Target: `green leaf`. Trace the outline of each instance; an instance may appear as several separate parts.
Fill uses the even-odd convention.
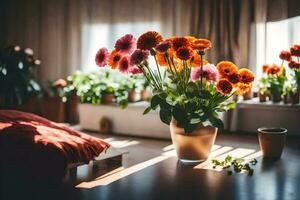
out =
[[[161,121],[166,124],[169,125],[172,117],[172,113],[171,110],[161,109],[160,112],[159,111]]]
[[[154,111],[160,103],[161,102],[161,98],[157,95],[154,95],[151,99],[151,107]]]
[[[224,125],[221,119],[211,116],[209,119],[209,120],[212,124],[213,126],[219,128],[223,130],[224,129]]]
[[[143,115],[145,115],[151,111],[152,109],[150,106],[148,107],[144,110]]]
[[[201,122],[200,118],[192,118],[190,121],[191,124],[197,124]]]

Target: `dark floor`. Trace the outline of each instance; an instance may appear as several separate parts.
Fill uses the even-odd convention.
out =
[[[98,180],[82,184],[75,187],[69,184],[55,183],[42,183],[29,185],[27,181],[14,179],[1,184],[1,199],[98,199],[139,199],[214,199],[247,200],[262,199],[271,200],[275,199],[300,200],[300,138],[288,138],[287,143],[281,160],[274,161],[264,160],[260,157],[257,158],[259,162],[254,168],[254,176],[249,176],[246,174],[234,174],[229,177],[225,171],[220,172],[208,169],[203,169],[199,167],[194,168],[194,165],[184,165],[178,161],[176,157],[172,156],[171,142],[166,140],[156,140],[110,135],[96,135],[102,138],[104,138],[125,153],[123,157],[123,163],[124,169],[117,173]],[[259,150],[258,142],[256,136],[246,135],[235,135],[218,134],[216,143],[219,149],[227,147],[231,148],[230,153],[237,149],[242,150],[253,150],[254,153]]]

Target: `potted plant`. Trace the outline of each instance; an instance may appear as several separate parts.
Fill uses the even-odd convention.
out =
[[[251,88],[254,77],[253,73],[247,69],[238,69],[234,63],[227,61],[220,62],[216,67],[204,59],[205,51],[211,47],[211,41],[204,39],[199,39],[190,36],[182,37],[175,37],[163,39],[161,35],[154,31],[150,31],[143,34],[136,40],[132,35],[128,34],[116,41],[115,48],[110,54],[106,48],[100,48],[96,56],[98,66],[103,67],[107,65],[113,67],[109,62],[114,55],[114,52],[118,52],[121,57],[117,64],[120,72],[127,73],[141,73],[145,76],[153,90],[153,96],[151,99],[150,106],[145,110],[144,114],[159,108],[159,112],[161,121],[169,125],[172,139],[174,145],[178,156],[181,161],[194,161],[198,162],[207,159],[211,148],[215,140],[218,128],[223,128],[223,123],[218,114],[234,107],[235,103],[230,99],[234,93],[241,94],[246,92]],[[152,68],[149,66],[148,59],[150,54],[155,60],[156,66]]]
[[[66,80],[62,79],[59,79],[53,82],[49,82],[49,88],[50,90],[44,96],[42,100],[41,114],[46,118],[56,122],[64,122],[65,120],[65,103],[62,98],[64,95],[64,88],[67,84]]]
[[[266,67],[265,71],[266,71],[267,75],[268,87],[269,92],[270,90],[271,100],[275,103],[277,103],[281,101],[285,82],[287,79],[284,67],[281,67],[275,64],[271,64],[273,65],[265,65]]]
[[[284,104],[288,104],[291,103],[291,99],[293,91],[293,89],[292,85],[287,85],[284,87],[283,96],[283,100]]]
[[[141,100],[144,101],[145,101],[151,98],[151,93],[148,81],[144,79],[142,84],[142,88],[140,92]]]
[[[293,77],[296,87],[292,95],[292,100],[294,104],[298,104],[299,103],[300,85],[300,45],[294,44],[290,49],[290,59],[285,59],[289,62],[288,65],[290,69],[291,69],[293,73]]]
[[[0,97],[2,102],[1,106],[4,108],[10,108],[19,109],[36,113],[39,113],[38,101],[36,97],[40,97],[42,95],[40,86],[35,79],[35,72],[36,68],[40,65],[40,61],[34,58],[34,54],[32,49],[28,48],[23,49],[18,46],[10,46],[0,50]]]

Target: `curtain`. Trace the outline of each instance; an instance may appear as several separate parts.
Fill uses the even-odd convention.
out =
[[[39,80],[44,83],[48,81],[67,76],[76,70],[85,69],[86,54],[94,54],[89,51],[89,46],[82,41],[90,41],[90,44],[101,46],[91,37],[92,31],[88,28],[84,31],[85,26],[92,24],[107,24],[108,41],[110,48],[119,35],[129,32],[137,35],[146,30],[138,22],[152,23],[159,22],[160,30],[165,37],[176,35],[192,35],[202,38],[207,38],[212,41],[213,47],[208,53],[207,58],[214,63],[224,59],[232,60],[240,67],[249,67],[249,61],[255,57],[249,50],[251,44],[250,39],[257,40],[251,34],[252,28],[250,23],[255,22],[281,19],[299,14],[299,1],[294,0],[190,0],[112,0],[1,0],[0,5],[0,46],[14,44],[34,49],[37,56],[42,62],[38,75]],[[129,25],[126,30],[121,30],[119,23],[128,23]],[[98,36],[103,38],[104,34]],[[254,49],[257,47],[252,45]]]
[[[18,45],[24,48],[28,47],[33,49],[35,54],[42,62],[41,66],[38,70],[38,78],[41,83],[46,85],[49,80],[53,81],[58,78],[65,77],[81,67],[79,65],[81,58],[81,24],[86,20],[88,16],[87,1],[83,0],[28,0],[24,1],[20,0],[4,0],[0,2],[1,13],[0,11],[1,20],[0,46]]]
[[[194,6],[193,6],[190,18],[191,23],[190,30],[190,34],[200,37],[209,38],[213,44],[213,48],[208,53],[207,58],[214,63],[224,59],[233,61],[240,67],[248,67],[249,43],[251,22],[253,21],[253,2],[250,0],[242,0],[244,1],[236,0],[190,0]]]

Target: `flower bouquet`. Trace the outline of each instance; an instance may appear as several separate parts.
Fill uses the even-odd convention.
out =
[[[219,114],[230,109],[234,108],[235,102],[229,99],[234,94],[242,94],[246,92],[251,88],[254,77],[253,73],[246,68],[240,69],[233,63],[229,61],[224,61],[220,62],[215,66],[204,59],[206,51],[212,47],[211,42],[206,39],[199,39],[191,36],[179,37],[173,37],[165,39],[157,32],[150,31],[143,34],[136,40],[133,35],[127,34],[116,41],[115,48],[110,54],[106,48],[101,48],[96,55],[96,62],[98,66],[103,67],[107,65],[124,73],[136,74],[143,73],[152,89],[153,95],[149,107],[143,112],[145,114],[158,108],[161,121],[169,125],[173,142],[179,158],[183,160],[205,160],[208,156],[210,150],[214,142],[218,128],[223,128],[224,126]],[[149,59],[150,55],[154,58],[155,66],[151,67],[149,63]]]

